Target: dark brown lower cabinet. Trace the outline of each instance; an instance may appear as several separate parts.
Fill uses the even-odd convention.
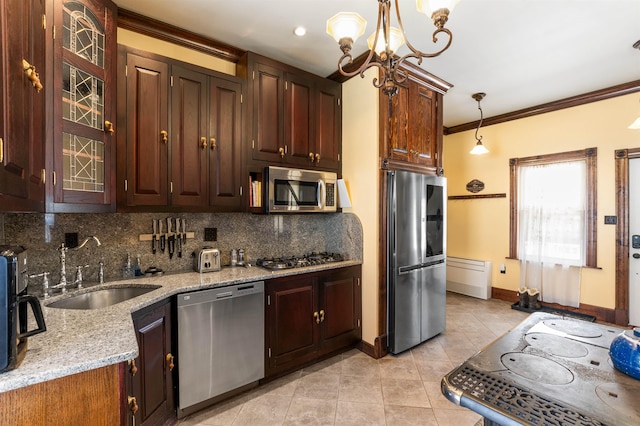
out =
[[[130,362],[128,368],[127,425],[161,425],[176,417],[173,381],[173,373],[174,363],[171,346],[171,303],[169,299],[132,314],[139,350],[139,356]]]
[[[361,265],[351,267],[275,279],[266,281],[266,361],[265,378],[284,374],[328,356],[355,346],[361,339]]]

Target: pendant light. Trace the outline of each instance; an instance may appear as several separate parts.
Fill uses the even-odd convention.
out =
[[[482,141],[482,136],[478,137],[478,132],[482,124],[483,118],[483,113],[480,105],[480,101],[487,95],[484,93],[480,92],[472,95],[472,98],[478,102],[478,108],[480,111],[480,119],[477,127],[475,133],[475,138],[477,141],[475,146],[469,153],[475,155],[480,155],[485,154],[489,152],[486,147],[483,146]]]

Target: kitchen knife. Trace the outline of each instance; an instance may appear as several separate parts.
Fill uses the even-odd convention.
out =
[[[175,222],[176,236],[176,250],[178,258],[182,258],[182,240],[180,234],[180,222],[181,222],[180,218],[176,218]]]
[[[175,247],[175,235],[171,230],[172,226],[171,225],[172,221],[172,217],[168,217],[167,220],[167,225],[168,231],[167,229],[168,240],[169,258],[172,259],[174,253]]]
[[[165,235],[163,232],[163,227],[162,220],[158,219],[159,235],[161,236],[159,237],[160,243],[160,249],[163,254],[165,251]]]
[[[182,219],[182,242],[184,246],[186,243],[187,236],[186,225],[186,220],[184,219]]]
[[[152,249],[152,253],[155,254],[156,252],[156,245],[157,231],[157,227],[156,220],[154,219],[152,219],[152,246],[151,244]]]

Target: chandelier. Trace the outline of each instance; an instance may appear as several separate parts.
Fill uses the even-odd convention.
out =
[[[436,28],[432,35],[432,43],[437,43],[439,34],[446,34],[448,38],[446,45],[436,52],[430,53],[424,53],[415,48],[407,39],[403,26],[398,5],[398,0],[394,0],[396,18],[399,28],[390,27],[391,11],[391,0],[378,0],[378,12],[376,30],[367,40],[370,51],[364,63],[357,69],[353,71],[347,71],[343,68],[354,62],[351,53],[352,44],[364,33],[366,26],[366,20],[356,13],[348,12],[341,12],[327,20],[327,33],[335,39],[339,44],[343,54],[338,61],[339,72],[346,77],[350,77],[360,74],[364,79],[364,72],[370,67],[378,67],[380,72],[380,78],[373,78],[374,86],[390,97],[396,94],[398,90],[397,85],[403,83],[408,77],[407,73],[400,68],[403,62],[410,58],[414,58],[419,66],[424,58],[431,58],[439,55],[450,47],[452,40],[452,34],[450,30],[444,27],[452,10],[459,0],[416,0],[416,6],[418,11],[430,17]],[[395,54],[404,43],[411,51],[400,58]]]

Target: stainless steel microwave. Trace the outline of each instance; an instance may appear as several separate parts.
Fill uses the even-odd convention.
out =
[[[267,194],[267,213],[302,213],[325,212],[337,212],[337,173],[331,172],[296,169],[271,166],[266,168]]]

